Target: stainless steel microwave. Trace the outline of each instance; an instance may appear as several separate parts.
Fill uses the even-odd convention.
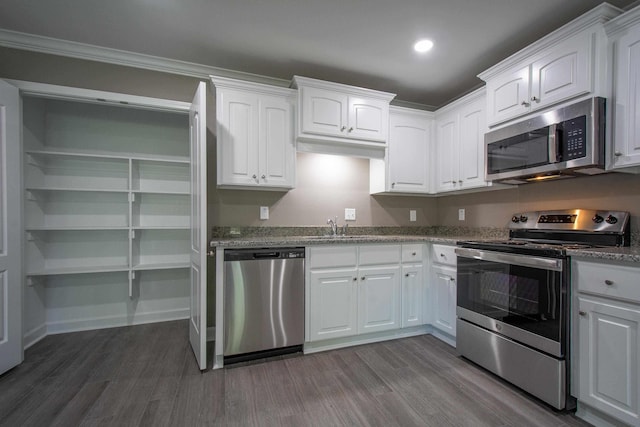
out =
[[[485,161],[486,180],[517,184],[554,178],[580,175],[591,175],[604,172],[605,154],[605,98],[594,97],[555,110],[544,112],[537,116],[515,124],[507,126],[485,134]]]

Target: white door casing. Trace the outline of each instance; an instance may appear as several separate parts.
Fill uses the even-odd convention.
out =
[[[200,81],[189,114],[191,155],[191,277],[189,339],[200,369],[205,370],[207,366],[206,348],[207,334],[207,315],[206,310],[207,288],[207,205],[206,130],[206,83]]]
[[[23,358],[22,325],[22,243],[20,235],[22,229],[21,218],[21,208],[20,105],[18,88],[0,80],[0,375],[22,362]]]

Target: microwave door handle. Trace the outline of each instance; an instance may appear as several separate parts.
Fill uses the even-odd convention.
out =
[[[557,124],[553,124],[549,126],[548,142],[548,146],[549,164],[558,163],[558,154],[557,150],[558,138],[558,128]]]

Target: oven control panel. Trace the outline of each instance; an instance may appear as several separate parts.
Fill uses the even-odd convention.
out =
[[[554,214],[544,215],[545,214],[538,216],[538,224],[575,224],[578,215],[574,214]]]
[[[581,209],[571,209],[569,210],[537,211],[517,213],[512,216],[509,226],[510,230],[561,230],[569,232],[596,232],[619,233],[625,232],[629,225],[630,216],[629,212],[619,211],[612,211]]]

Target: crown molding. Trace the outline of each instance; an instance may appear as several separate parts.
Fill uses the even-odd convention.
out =
[[[132,52],[36,35],[0,29],[0,46],[11,48],[74,58],[143,69],[209,80],[209,75],[213,75],[284,87],[289,87],[292,81],[255,74],[248,73],[183,61]]]

